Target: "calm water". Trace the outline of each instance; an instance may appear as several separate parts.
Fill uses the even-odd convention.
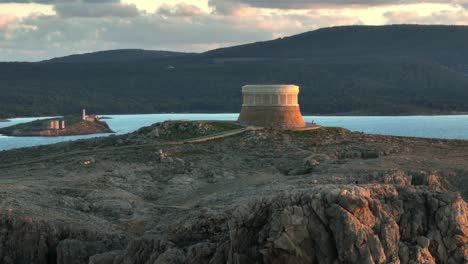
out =
[[[347,128],[354,131],[376,134],[417,137],[452,139],[464,139],[468,140],[468,115],[461,116],[420,116],[376,117],[372,116],[360,117],[318,117],[306,116],[305,119],[308,122],[314,121],[318,124],[324,126],[335,126]],[[108,115],[111,119],[105,120],[116,134],[123,134],[132,132],[142,127],[158,122],[169,120],[237,120],[238,114],[153,114],[149,115]],[[48,137],[8,137],[0,135],[0,150],[4,150],[16,148],[57,143],[58,142],[109,135],[110,134],[99,134],[97,135],[75,136],[46,138]],[[39,118],[20,118],[14,119],[10,122],[0,122],[0,127],[5,127],[20,123],[29,122]]]

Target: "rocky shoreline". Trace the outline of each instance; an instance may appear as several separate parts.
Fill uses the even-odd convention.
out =
[[[463,263],[468,261],[468,207],[464,199],[468,198],[468,171],[465,158],[468,152],[468,141],[422,139],[368,135],[337,128],[323,128],[311,131],[292,131],[256,130],[206,142],[179,144],[191,138],[208,137],[240,128],[234,125],[217,122],[163,122],[127,135],[117,136],[0,152],[0,231],[0,256],[0,263],[90,263],[94,264],[161,263],[446,263]]]

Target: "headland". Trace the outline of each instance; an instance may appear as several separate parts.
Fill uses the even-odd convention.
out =
[[[0,240],[9,242],[0,244],[0,262],[29,263],[66,263],[136,263],[220,263],[295,263],[370,263],[374,262],[415,263],[422,259],[430,263],[464,263],[468,249],[468,206],[464,199],[468,198],[467,141],[426,139],[370,135],[339,128],[321,128],[305,131],[265,129],[247,129],[234,123],[174,121],[155,124],[130,134],[0,152],[0,197],[3,201],[0,213],[0,228],[9,231],[0,233]]]

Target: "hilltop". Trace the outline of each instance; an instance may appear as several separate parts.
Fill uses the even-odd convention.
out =
[[[305,114],[364,114],[387,115],[416,114],[447,114],[468,112],[468,46],[468,26],[439,26],[396,25],[392,26],[355,26],[327,28],[279,39],[214,50],[203,53],[193,54],[131,50],[111,51],[71,56],[38,63],[0,63],[0,117],[68,114],[86,106],[104,114],[175,112],[239,112],[241,103],[240,86],[247,84],[295,83],[302,87],[300,98],[301,107]]]
[[[354,60],[354,61],[375,59],[392,60],[398,61],[400,59],[412,61],[420,60],[425,61],[435,61],[454,66],[460,63],[466,65],[468,58],[468,48],[465,44],[468,40],[468,26],[443,26],[403,25],[390,25],[388,26],[344,26],[320,29],[313,31],[270,41],[266,41],[214,50],[204,53],[205,56],[216,58],[268,58],[277,59],[281,58],[296,59],[305,59],[319,61],[327,61]]]
[[[322,128],[317,130],[296,132],[265,129],[249,130],[227,137],[200,142],[195,139],[238,130],[239,126],[233,123],[176,121],[155,124],[130,134],[0,152],[0,231],[0,242],[0,263],[74,263],[78,264],[171,263],[213,264],[294,263],[465,263],[468,250],[468,206],[465,201],[468,196],[466,157],[468,146],[466,141],[424,139],[369,135],[353,132],[340,128]]]
[[[41,62],[44,63],[111,63],[133,61],[142,61],[158,60],[188,56],[192,55],[192,53],[175,52],[167,51],[156,51],[136,49],[123,49],[119,50],[112,50],[95,52],[83,54],[79,54],[62,57],[55,58]]]

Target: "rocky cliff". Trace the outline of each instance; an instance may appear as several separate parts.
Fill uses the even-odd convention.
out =
[[[179,144],[177,140],[193,136],[203,136],[236,128],[215,123],[163,123],[127,135],[4,152],[0,152],[0,263],[90,263],[94,264],[163,263],[422,263],[466,263],[468,259],[468,206],[465,201],[468,186],[464,158],[468,152],[468,143],[461,141],[414,139],[366,135],[333,128],[302,132],[281,132],[269,130],[247,131],[241,134],[197,144]]]

